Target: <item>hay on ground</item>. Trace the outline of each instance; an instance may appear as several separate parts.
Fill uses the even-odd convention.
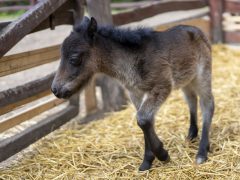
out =
[[[240,179],[240,74],[240,51],[231,50],[223,46],[213,46],[213,90],[215,97],[216,109],[211,132],[211,153],[209,153],[209,159],[206,163],[199,166],[194,165],[195,157],[198,148],[199,138],[193,143],[189,144],[184,141],[188,130],[189,122],[189,116],[187,106],[183,99],[180,91],[175,91],[162,107],[156,118],[156,129],[157,133],[162,140],[171,157],[171,161],[167,164],[163,164],[155,159],[151,170],[144,172],[138,172],[138,168],[142,160],[143,154],[143,136],[141,131],[138,127],[134,117],[135,111],[131,105],[125,110],[111,114],[103,120],[90,123],[86,125],[76,125],[72,127],[59,130],[34,144],[34,153],[27,153],[24,158],[17,163],[7,168],[0,170],[0,179],[17,179],[20,177],[23,179],[109,179],[117,179],[121,178],[132,179],[226,179]],[[199,124],[201,127],[201,118],[199,112]]]

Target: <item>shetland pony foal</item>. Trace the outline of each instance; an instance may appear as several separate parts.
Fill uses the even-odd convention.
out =
[[[211,89],[211,49],[210,44],[205,36],[199,29],[189,26],[177,26],[163,32],[156,32],[146,28],[140,28],[133,30],[110,27],[98,27],[95,19],[85,17],[80,25],[76,26],[71,34],[67,37],[63,43],[61,51],[61,62],[52,85],[52,92],[59,98],[69,98],[70,96],[83,88],[95,73],[104,73],[121,81],[129,91],[130,97],[137,110],[137,122],[144,134],[145,146],[144,158],[139,170],[146,170],[150,168],[155,157],[162,161],[168,161],[169,157],[168,152],[164,149],[163,144],[159,139],[154,129],[154,116],[156,112],[169,95],[171,90],[181,88],[184,94],[190,110],[190,127],[187,139],[192,140],[197,137],[198,132],[197,121],[197,97],[199,96],[203,119],[203,126],[202,135],[196,160],[197,165],[207,160],[207,155],[209,148],[209,131],[214,110],[214,101]]]

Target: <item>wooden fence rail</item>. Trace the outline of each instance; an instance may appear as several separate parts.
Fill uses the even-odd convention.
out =
[[[164,1],[156,2],[150,5],[143,7],[138,8],[133,10],[134,11],[125,12],[113,15],[113,21],[114,25],[121,25],[137,21],[143,20],[143,19],[151,17],[160,13],[169,12],[169,11],[186,10],[201,8],[206,7],[207,3],[206,5],[205,1],[185,0],[181,0],[183,1]]]
[[[6,56],[0,59],[0,77],[15,73],[21,71],[38,66],[44,64],[52,62],[58,60],[60,57],[60,45],[55,45],[57,46],[48,47],[40,49],[30,51],[17,54],[13,55]]]
[[[38,123],[25,130],[14,136],[0,141],[0,162],[10,157],[28,146],[44,136],[58,128],[62,125],[64,124],[77,115],[79,111],[79,108],[73,105],[71,105],[62,111],[44,119]]]
[[[160,1],[155,0],[154,1],[152,0],[150,1],[146,1],[132,2],[127,2],[115,3],[111,3],[111,8],[114,9],[132,9],[141,8],[139,7],[147,6],[153,4]]]
[[[51,74],[46,76],[40,79],[27,83],[23,85],[0,92],[0,115],[4,114],[20,106],[33,101],[40,98],[50,94],[50,88],[55,72]]]
[[[32,8],[26,13],[18,19],[10,24],[8,27],[4,28],[3,32],[1,32],[0,37],[0,44],[4,44],[4,46],[0,46],[0,58],[8,51],[19,41],[26,35],[36,28],[40,23],[41,23],[47,18],[62,5],[68,0],[42,0]]]
[[[66,101],[61,99],[57,99],[54,97],[50,98],[45,102],[42,102],[36,105],[30,107],[17,114],[12,115],[14,116],[7,117],[1,120],[0,123],[0,133],[5,131],[17,125],[34,117],[56,106],[61,104]]]

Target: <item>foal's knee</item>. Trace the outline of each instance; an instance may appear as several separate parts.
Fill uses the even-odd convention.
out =
[[[141,113],[137,113],[137,122],[139,127],[144,130],[144,129],[148,129],[152,124],[153,118],[152,116],[146,116],[146,115]]]

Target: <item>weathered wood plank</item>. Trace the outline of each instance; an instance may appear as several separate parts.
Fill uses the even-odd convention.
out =
[[[7,21],[5,22],[0,22],[0,33],[2,29],[11,23],[11,21]]]
[[[4,46],[0,45],[0,57],[1,57],[11,48],[26,35],[32,31],[35,28],[43,21],[52,13],[57,9],[64,3],[68,0],[41,0],[41,1],[23,15],[18,19],[13,22],[3,29],[0,34],[0,44],[4,44]]]
[[[21,71],[34,67],[44,64],[52,62],[58,60],[60,57],[60,45],[56,45],[56,46],[49,47],[31,51],[26,52],[13,55],[5,56],[0,59],[0,77],[3,76],[4,76]]]
[[[121,25],[129,23],[136,21],[139,21],[149,17],[151,17],[160,13],[169,12],[169,11],[186,10],[201,8],[205,7],[207,5],[205,2],[205,1],[188,0],[185,0],[181,1],[164,1],[158,2],[148,6],[139,8],[132,11],[121,13],[113,15],[113,24],[116,25]]]
[[[52,73],[40,79],[27,83],[23,85],[0,92],[0,109],[5,106],[7,106],[14,103],[19,102],[27,98],[38,95],[40,93],[45,92],[50,90],[50,87],[55,74],[56,73]],[[29,102],[28,100],[27,102]]]
[[[47,100],[47,101],[39,103],[40,104],[35,105],[30,108],[24,110],[20,113],[7,118],[2,119],[0,122],[0,133],[17,125],[34,117],[35,116],[40,114],[64,102],[65,101],[61,99],[51,98]]]
[[[224,23],[224,30],[227,31],[240,31],[240,24],[232,23]]]
[[[17,134],[12,137],[0,141],[0,162],[6,159],[20,151],[44,136],[48,134],[67,122],[78,114],[79,110],[79,109],[73,106],[68,106],[66,109],[55,114],[50,117],[48,117],[45,119],[36,124]]]
[[[95,111],[96,109],[97,111],[97,104],[96,89],[96,85],[95,81],[96,83],[95,79],[91,81],[86,88],[84,92],[85,96],[85,102],[86,110],[87,114],[89,114]]]
[[[225,31],[224,34],[225,43],[240,43],[240,31]]]
[[[225,12],[238,13],[240,12],[240,1],[238,0],[224,0],[224,10]]]
[[[42,22],[35,28],[31,31],[31,33],[35,32],[49,28],[50,28],[53,30],[56,26],[64,24],[71,25],[73,25],[74,21],[73,13],[72,9],[76,7],[76,0],[70,0],[72,1],[67,1],[63,4],[54,12],[46,19]]]
[[[14,110],[23,105],[38,99],[51,94],[52,92],[49,90],[45,90],[47,91],[41,92],[38,94],[34,96],[29,97],[25,99],[15,102],[6,106],[0,108],[0,115],[2,115]]]
[[[32,33],[49,28],[54,29],[55,26],[61,25],[63,24],[72,25],[74,21],[73,17],[73,13],[71,10],[74,8],[72,7],[76,7],[76,2],[74,1],[67,1],[67,2],[61,5],[62,6],[58,9],[43,21],[35,28],[28,33],[28,34]],[[5,27],[11,23],[12,22],[3,22],[5,23],[0,22],[0,31]],[[81,10],[82,14],[84,12],[82,8]]]
[[[11,23],[11,21],[3,21],[5,22],[0,22],[0,33],[2,29]]]
[[[229,14],[225,14],[224,17],[223,25],[224,31],[240,31],[240,16],[233,16]]]
[[[223,16],[222,18],[223,9],[223,5],[222,0],[209,0],[210,7],[210,11],[211,27],[211,31],[212,29],[211,35],[213,43],[218,43],[223,42],[223,27],[222,22]]]
[[[134,8],[138,8],[149,5],[153,4],[159,1],[153,0],[150,1],[146,1],[134,2],[125,2],[115,3],[111,3],[111,8],[118,9],[123,9]]]
[[[240,16],[233,16],[229,14],[225,14],[227,15],[223,16],[224,21],[236,23],[238,23],[239,25],[240,21]]]

